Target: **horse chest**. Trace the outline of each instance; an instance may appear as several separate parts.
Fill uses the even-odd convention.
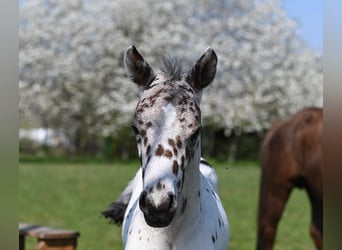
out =
[[[128,207],[124,223],[123,232],[124,245],[126,250],[154,250],[152,249],[164,250],[223,250],[228,243],[229,234],[228,230],[229,224],[218,196],[211,184],[205,177],[202,177],[199,205],[199,213],[194,213],[188,210],[184,213],[183,217],[176,221],[168,227],[164,228],[152,228],[146,224],[142,213],[139,209],[133,195],[130,205]],[[136,178],[136,187],[139,186],[139,178]]]

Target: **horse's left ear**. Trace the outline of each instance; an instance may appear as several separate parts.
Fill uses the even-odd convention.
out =
[[[199,58],[188,74],[187,79],[191,84],[196,92],[200,92],[203,88],[207,87],[213,80],[215,76],[216,72],[217,60],[217,56],[214,50],[210,48],[208,48],[204,54]]]
[[[126,71],[127,74],[130,79],[139,86],[140,90],[143,90],[147,84],[148,84],[152,81],[154,77],[154,73],[152,68],[150,66],[139,53],[136,48],[132,45],[127,48],[127,49],[124,56],[124,63]]]

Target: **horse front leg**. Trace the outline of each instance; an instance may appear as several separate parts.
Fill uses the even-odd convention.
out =
[[[261,185],[259,200],[258,223],[257,243],[256,250],[272,250],[274,245],[277,230],[277,226],[282,214],[284,208],[292,190],[292,186],[282,185],[278,183],[276,187],[267,185],[264,181]]]
[[[307,192],[310,200],[311,208],[311,219],[310,232],[312,240],[313,240],[317,250],[322,250],[323,248],[323,201],[322,196],[320,192],[316,192],[315,193],[313,189],[308,188]]]

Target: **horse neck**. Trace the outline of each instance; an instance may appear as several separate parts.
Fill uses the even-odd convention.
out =
[[[200,162],[201,150],[199,146],[196,150],[192,159],[186,167],[184,171],[184,182],[180,197],[181,204],[180,205],[181,208],[180,215],[181,220],[184,220],[184,218],[190,219],[198,217],[200,213],[200,198],[199,194],[200,186],[200,173],[199,164]],[[186,205],[183,205],[185,201]],[[185,210],[182,212],[183,208]]]

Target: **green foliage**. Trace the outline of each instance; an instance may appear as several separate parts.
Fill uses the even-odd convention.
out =
[[[216,159],[225,160],[229,159],[235,161],[258,161],[259,159],[260,148],[262,141],[263,137],[263,133],[243,133],[238,135],[232,134],[228,136],[224,134],[224,129],[218,130],[212,127],[204,127],[202,133],[202,150],[203,154],[207,157],[212,157]]]
[[[102,148],[102,154],[105,160],[113,160],[116,158],[124,159],[125,160],[135,158],[137,157],[137,149],[134,134],[130,126],[123,126],[115,135],[109,136],[103,139]]]
[[[83,250],[108,249],[122,249],[121,236],[121,227],[110,224],[100,216],[100,212],[104,210],[110,202],[115,200],[135,173],[138,167],[138,162],[116,162],[111,164],[91,162],[87,163],[49,163],[40,164],[34,163],[19,164],[19,221],[40,224],[49,226],[79,230],[81,234],[79,241],[78,249]],[[231,237],[229,249],[254,249],[256,233],[256,217],[259,181],[259,169],[254,162],[245,163],[243,167],[240,163],[230,164],[223,161],[213,161],[219,177],[219,193],[230,222]],[[303,250],[314,248],[308,233],[310,212],[308,201],[304,192],[296,190],[291,197],[280,224],[276,246],[276,250],[298,249]],[[34,249],[35,241],[28,239],[27,249]]]
[[[100,145],[93,153],[89,154],[84,153],[78,155],[68,151],[60,147],[50,148],[44,148],[36,143],[28,139],[22,139],[19,141],[20,153],[20,162],[40,162],[45,161],[72,162],[83,162],[87,161],[98,162],[109,162],[121,160],[137,159],[137,149],[134,134],[130,126],[124,126],[113,135],[103,138],[99,138],[99,140],[92,143]],[[259,159],[260,146],[263,138],[262,134],[254,133],[245,133],[238,136],[239,137],[233,135],[227,136],[224,134],[224,130],[216,130],[211,127],[204,127],[202,133],[202,152],[205,157],[209,157],[225,161],[231,158],[231,148],[234,142],[236,145],[236,152],[234,152],[233,158],[238,161],[258,161]]]

